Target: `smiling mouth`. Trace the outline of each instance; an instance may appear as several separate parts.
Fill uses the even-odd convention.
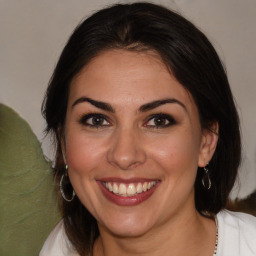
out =
[[[157,183],[157,181],[145,181],[143,182],[131,183],[125,184],[127,183],[109,182],[101,182],[106,189],[116,195],[124,197],[133,197],[140,194],[148,191],[152,189]]]

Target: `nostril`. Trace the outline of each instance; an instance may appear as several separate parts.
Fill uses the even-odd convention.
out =
[[[112,165],[113,165],[119,168],[118,169],[126,170],[134,168],[141,164],[145,162],[146,158],[146,154],[141,141],[137,139],[136,134],[132,129],[121,129],[117,131],[116,132],[111,139],[110,146],[107,155],[108,162]]]
[[[110,150],[107,155],[107,159],[110,164],[115,166],[119,168],[118,169],[126,170],[130,169],[135,168],[140,165],[144,163],[146,159],[146,155],[142,150],[134,149],[130,151],[125,151]]]
[[[131,156],[119,155],[113,153],[111,154],[112,153],[108,154],[108,161],[110,164],[118,167],[118,169],[126,170],[137,167],[139,165],[143,162],[138,159],[137,160],[135,155],[135,157],[130,155]]]

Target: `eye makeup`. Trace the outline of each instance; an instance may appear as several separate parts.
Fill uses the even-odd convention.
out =
[[[99,113],[89,113],[81,116],[78,121],[82,126],[86,126],[92,128],[101,128],[112,125],[111,124],[109,119],[106,115]]]
[[[176,124],[177,124],[177,121],[170,114],[162,113],[156,113],[147,117],[143,123],[143,127],[153,129],[162,129],[167,128]],[[100,113],[88,113],[83,115],[78,119],[78,123],[83,126],[85,126],[91,128],[104,128],[110,126],[111,126],[111,122],[109,118],[105,115]]]
[[[171,115],[163,113],[157,113],[149,116],[146,121],[143,125],[144,127],[156,129],[165,128],[167,128],[178,123],[176,121]]]

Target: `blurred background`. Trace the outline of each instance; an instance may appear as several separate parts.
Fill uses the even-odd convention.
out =
[[[130,3],[136,1],[90,0],[46,0],[42,1],[26,0],[0,0],[0,29],[1,33],[0,42],[0,102],[9,106],[19,113],[30,125],[42,145],[44,153],[49,159],[53,159],[53,152],[50,145],[50,138],[44,136],[43,132],[45,125],[40,108],[47,85],[62,49],[71,33],[79,22],[100,8],[115,3]],[[255,76],[256,70],[256,0],[159,0],[151,2],[160,4],[177,11],[197,25],[208,37],[217,50],[226,67],[232,89],[237,103],[241,121],[243,144],[243,161],[240,171],[239,181],[233,191],[231,198],[243,198],[252,193],[256,188],[256,138],[255,134],[256,120],[255,116],[256,108],[256,80]]]

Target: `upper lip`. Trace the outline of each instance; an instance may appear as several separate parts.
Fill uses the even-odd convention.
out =
[[[139,177],[135,178],[131,178],[125,179],[118,177],[107,177],[105,178],[97,179],[98,181],[105,182],[110,182],[127,183],[132,183],[143,182],[160,181],[159,179],[153,178],[141,178]]]

